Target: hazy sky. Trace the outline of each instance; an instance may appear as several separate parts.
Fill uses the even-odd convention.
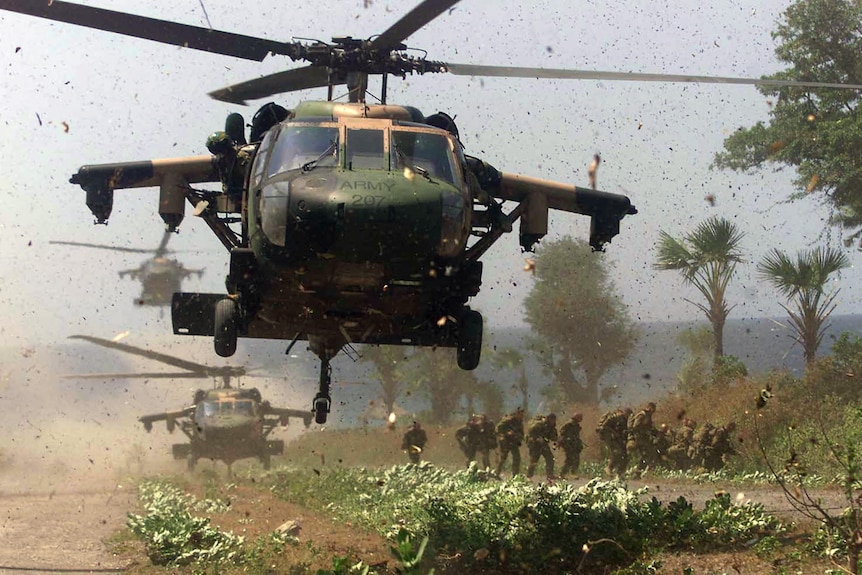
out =
[[[139,265],[144,256],[49,245],[49,241],[60,240],[155,248],[162,235],[155,190],[117,191],[110,226],[94,226],[81,190],[67,181],[81,164],[203,154],[208,133],[222,128],[226,114],[240,110],[249,121],[261,100],[246,109],[209,100],[207,91],[293,66],[288,59],[272,58],[261,64],[0,12],[0,156],[3,166],[0,257],[0,303],[5,341],[14,344],[50,343],[80,332],[107,337],[130,329],[134,336],[175,345],[168,312],[133,306],[140,285],[116,273]],[[790,171],[745,175],[709,170],[713,156],[733,129],[767,119],[768,103],[753,87],[676,85],[518,79],[477,79],[432,75],[390,81],[389,102],[414,105],[428,114],[441,110],[456,116],[468,153],[482,157],[501,170],[587,185],[586,167],[596,151],[603,155],[598,188],[629,194],[640,213],[623,221],[621,233],[603,255],[615,264],[614,278],[634,317],[649,320],[699,320],[698,311],[683,299],[698,297],[675,273],[652,271],[659,230],[680,236],[712,214],[730,218],[747,234],[743,244],[749,261],[729,290],[734,317],[783,315],[776,292],[755,277],[754,265],[769,247],[778,246],[791,252],[826,241],[840,247],[840,236],[823,228],[827,212],[816,200],[784,204],[792,190]],[[770,33],[788,1],[718,1],[695,7],[688,0],[581,2],[558,0],[525,2],[465,0],[409,39],[408,45],[427,50],[431,59],[465,63],[757,77],[777,70]],[[202,0],[213,28],[284,41],[296,36],[326,40],[339,35],[366,37],[382,31],[412,7],[414,2],[351,0],[302,2]],[[484,289],[474,303],[494,326],[521,323],[519,304],[531,286],[514,233],[500,241],[486,256]],[[205,267],[203,279],[187,279],[184,290],[223,292],[228,254],[203,223],[189,215],[171,244],[188,268]],[[118,0],[87,3],[207,27],[209,23],[199,0]],[[841,291],[837,313],[860,313],[859,270],[855,266],[834,283]],[[589,219],[569,214],[552,216],[550,240],[567,234],[586,239]],[[301,99],[326,98],[323,90],[274,97],[288,108]]]

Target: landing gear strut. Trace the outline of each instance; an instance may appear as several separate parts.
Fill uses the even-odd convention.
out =
[[[331,381],[331,368],[328,360],[325,356],[321,358],[319,386],[319,390],[314,399],[312,411],[315,415],[315,422],[318,424],[324,424],[330,411],[331,403],[330,391]]]

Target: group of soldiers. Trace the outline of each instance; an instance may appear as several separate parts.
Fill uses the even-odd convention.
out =
[[[651,401],[635,413],[629,408],[614,409],[600,417],[596,432],[607,452],[607,474],[623,478],[630,465],[634,464],[636,477],[642,475],[644,471],[661,467],[680,470],[697,469],[716,471],[722,468],[726,462],[735,452],[730,436],[735,427],[733,422],[719,427],[707,422],[699,430],[695,421],[689,418],[684,418],[679,428],[672,431],[665,423],[656,428],[652,420],[656,407]]]
[[[511,456],[511,470],[513,475],[520,474],[521,462],[520,447],[526,442],[529,459],[526,473],[527,477],[532,477],[540,460],[544,460],[546,476],[555,478],[555,459],[551,447],[556,446],[563,450],[566,458],[559,476],[564,476],[569,473],[577,473],[580,465],[580,454],[584,446],[580,438],[582,415],[577,413],[557,431],[555,414],[539,415],[528,422],[525,430],[523,409],[519,409],[506,416],[496,425],[484,415],[472,416],[465,425],[456,431],[456,440],[467,460],[468,465],[479,457],[483,468],[491,470],[490,452],[495,449],[499,450],[495,473],[500,476],[504,466]]]
[[[698,469],[717,472],[735,452],[730,435],[736,427],[733,422],[720,426],[707,423],[699,427],[695,421],[686,417],[674,431],[665,424],[657,426],[652,422],[656,406],[650,402],[637,411],[627,408],[614,409],[601,417],[596,428],[596,433],[605,449],[607,460],[606,472],[610,475],[623,479],[630,466],[634,466],[634,473],[637,478],[649,469],[664,468],[681,470]],[[578,474],[581,454],[585,446],[581,438],[583,414],[575,413],[558,431],[556,414],[537,415],[526,424],[524,411],[520,409],[503,417],[497,425],[483,414],[473,415],[455,434],[455,438],[468,463],[478,461],[483,469],[492,469],[491,454],[496,449],[498,454],[495,472],[499,477],[510,458],[512,475],[521,473],[521,446],[526,443],[529,459],[525,476],[532,478],[540,461],[544,460],[546,475],[550,478]],[[427,442],[427,434],[415,420],[403,436],[402,447],[412,463],[418,463]],[[562,449],[566,460],[556,476],[553,447]]]

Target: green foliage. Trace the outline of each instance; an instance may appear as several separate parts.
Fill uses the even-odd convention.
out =
[[[332,557],[332,569],[320,569],[316,571],[316,575],[369,575],[371,568],[362,561],[356,562],[347,557],[341,556]]]
[[[843,252],[835,248],[820,247],[799,252],[795,262],[777,248],[769,252],[758,265],[759,274],[768,281],[795,305],[795,310],[783,305],[790,318],[788,322],[796,335],[796,341],[802,345],[807,363],[811,364],[814,360],[827,326],[826,321],[837,305],[833,303],[838,291],[828,294],[824,293],[829,276],[838,271],[849,266],[849,261]]]
[[[716,358],[714,365],[710,374],[710,383],[717,385],[727,385],[747,376],[748,372],[747,368],[742,360],[734,356],[727,355],[723,355]]]
[[[857,153],[862,144],[862,115],[858,112],[859,92],[850,90],[822,90],[815,92],[808,88],[764,88],[759,88],[772,102],[769,125],[760,122],[749,128],[741,128],[725,140],[724,151],[715,155],[714,166],[739,171],[754,171],[771,163],[794,167],[798,175],[793,199],[818,193],[834,207],[833,222],[857,231],[848,239],[855,242],[860,236],[858,229],[862,220],[862,157]],[[862,51],[862,36],[858,33],[862,22],[862,3],[858,0],[796,0],[786,10],[773,36],[778,42],[775,55],[789,67],[771,76],[778,79],[860,83],[862,75],[858,54]]]
[[[429,540],[426,535],[417,546],[415,543],[414,538],[408,530],[404,529],[400,529],[396,536],[396,545],[390,547],[391,553],[399,562],[400,566],[397,570],[398,573],[404,575],[413,575],[418,574],[425,550]],[[433,570],[431,570],[428,575],[433,575]]]
[[[706,304],[691,302],[706,315],[713,328],[715,358],[723,356],[723,327],[730,310],[725,298],[727,288],[734,274],[736,264],[743,261],[740,245],[744,234],[731,221],[718,217],[711,217],[701,223],[681,240],[673,237],[665,231],[661,231],[658,246],[658,255],[654,267],[659,270],[674,270],[680,272],[685,282],[695,287],[706,300]]]
[[[484,564],[543,565],[546,573],[569,571],[577,566],[626,565],[649,550],[663,548],[710,549],[731,548],[751,539],[783,531],[779,521],[767,515],[758,504],[733,505],[728,497],[716,498],[698,513],[683,498],[666,506],[654,498],[644,502],[645,490],[631,491],[621,482],[594,480],[579,489],[567,483],[535,485],[519,477],[500,482],[474,467],[452,473],[427,464],[394,467],[385,471],[341,470],[313,475],[303,471],[283,472],[275,478],[271,488],[277,495],[313,508],[325,509],[332,515],[366,528],[377,530],[396,542],[393,552],[405,566],[419,564],[424,546],[414,542],[428,540],[428,546],[448,556],[472,557]]]
[[[285,545],[297,543],[296,538],[285,533],[274,532],[261,536],[248,544],[243,537],[220,531],[210,526],[209,519],[193,516],[192,511],[222,512],[227,510],[227,504],[220,500],[203,499],[197,500],[176,486],[164,481],[144,481],[139,486],[139,498],[146,514],[142,515],[128,514],[127,525],[131,533],[144,542],[146,553],[154,565],[177,566],[193,564],[200,568],[214,567],[217,573],[220,566],[233,565],[242,565],[246,572],[266,572],[274,557],[282,551]]]
[[[237,563],[241,558],[244,539],[229,533],[224,533],[211,527],[208,519],[192,516],[190,510],[194,504],[194,498],[172,485],[155,481],[145,481],[139,485],[139,497],[147,514],[143,515],[128,514],[127,524],[131,531],[144,541],[148,557],[156,565],[184,565],[192,563]]]
[[[525,300],[525,319],[543,345],[547,357],[539,360],[552,366],[554,383],[562,389],[567,402],[599,403],[599,381],[608,370],[626,359],[632,350],[637,337],[637,331],[626,311],[626,306],[617,293],[608,272],[608,262],[599,254],[593,253],[587,242],[566,237],[558,241],[543,243],[535,258],[535,284]],[[575,370],[583,372],[585,382],[581,385],[574,376]]]

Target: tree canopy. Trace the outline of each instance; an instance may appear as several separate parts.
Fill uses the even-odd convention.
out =
[[[610,368],[624,361],[632,351],[637,338],[636,329],[627,312],[626,306],[617,293],[608,275],[607,262],[604,256],[593,252],[587,242],[565,237],[557,241],[544,243],[537,252],[535,260],[535,283],[525,302],[525,318],[544,347],[546,358],[552,366],[554,381],[568,402],[599,403],[599,381]],[[578,382],[575,375],[582,372],[584,383]]]
[[[861,94],[855,90],[763,87],[759,88],[771,104],[769,123],[759,122],[750,128],[741,128],[725,140],[724,150],[715,156],[714,166],[744,172],[757,170],[769,164],[796,168],[794,199],[816,192],[833,208],[831,222],[850,231],[847,242],[859,242],[862,237],[862,150],[862,119],[858,110]],[[779,79],[861,84],[862,77],[862,0],[796,0],[784,13],[772,37],[777,41],[776,57],[789,67],[769,77]]]

